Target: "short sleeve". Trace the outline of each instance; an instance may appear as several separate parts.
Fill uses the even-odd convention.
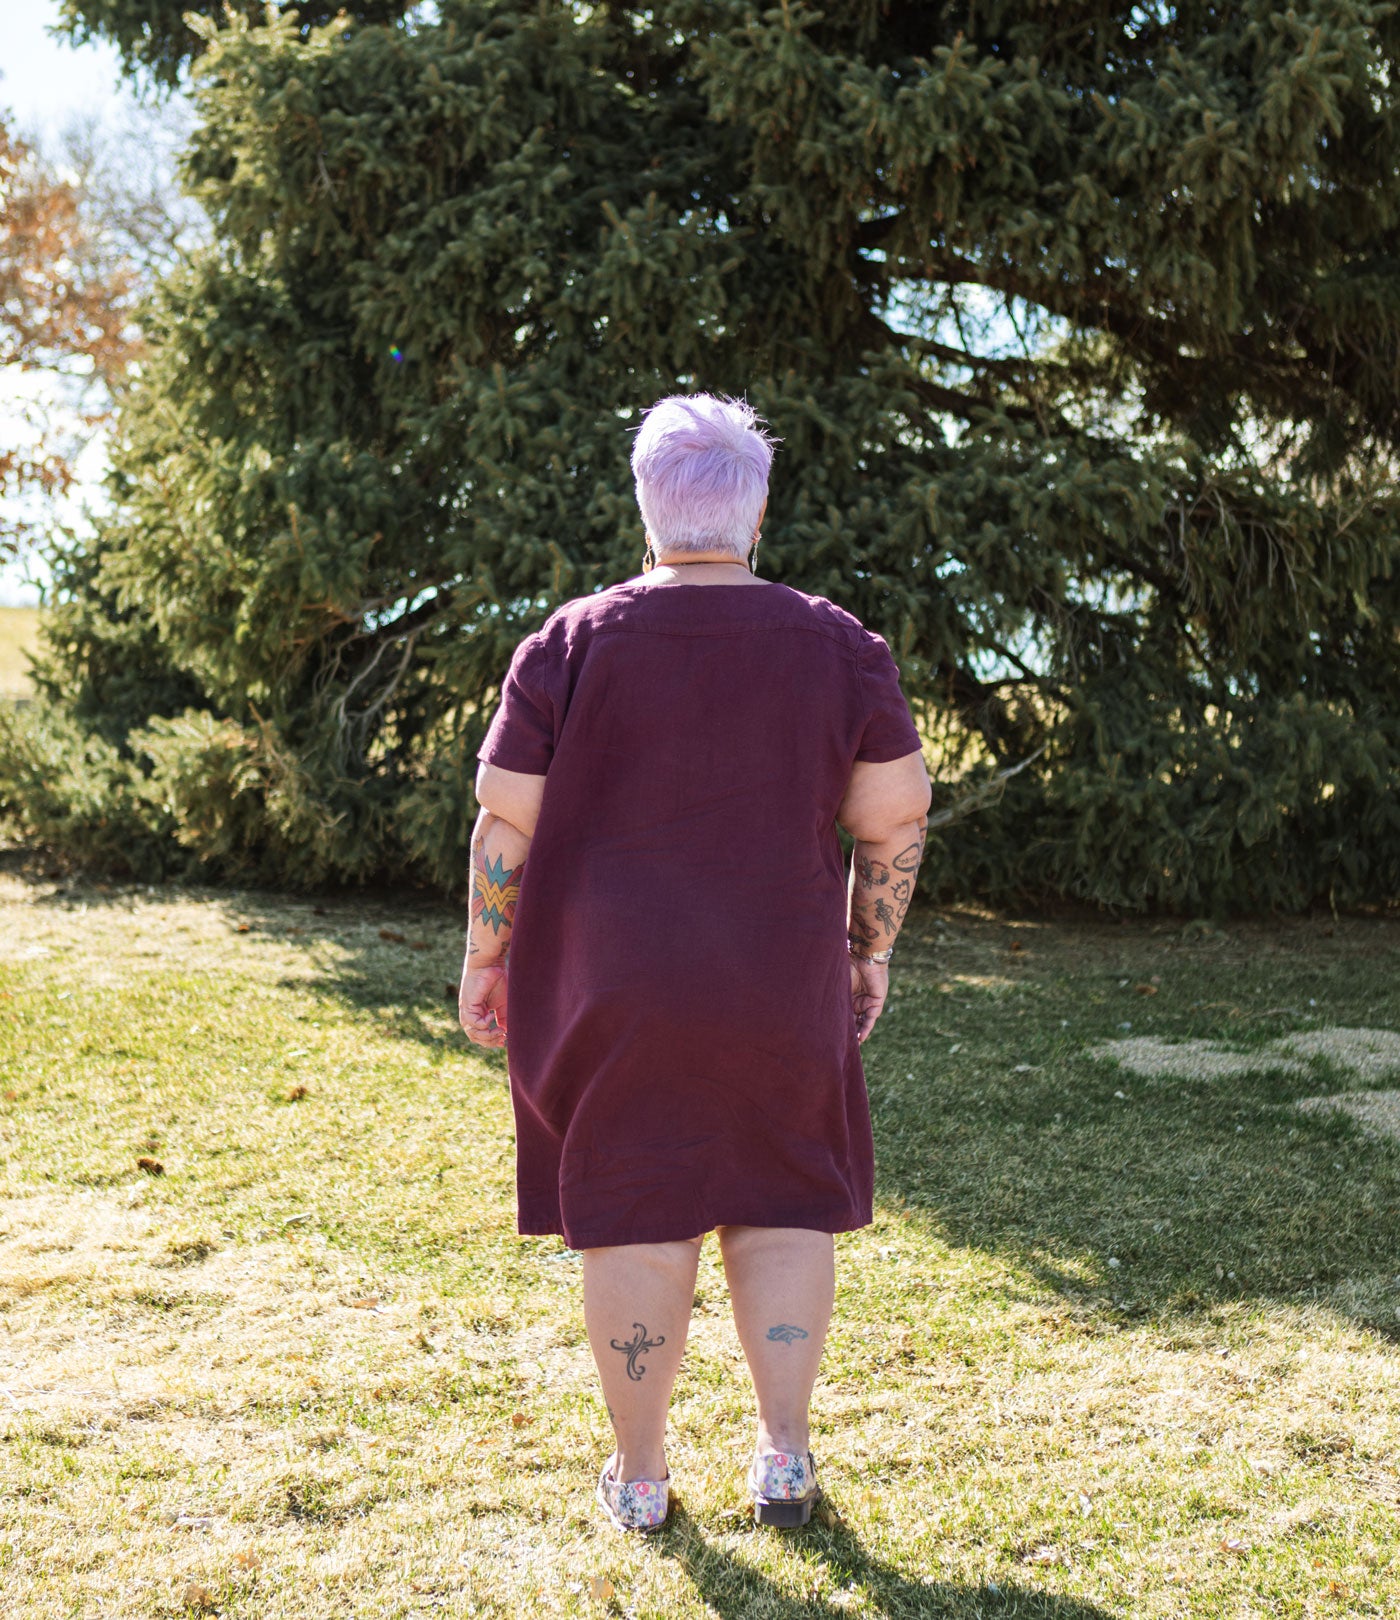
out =
[[[859,655],[858,666],[865,710],[865,725],[856,755],[856,761],[873,763],[886,762],[921,751],[922,743],[899,683],[899,673],[885,639],[867,630]]]
[[[556,741],[555,706],[549,694],[549,653],[539,633],[525,637],[517,646],[501,689],[500,702],[476,758],[510,771],[540,775],[547,774]]]

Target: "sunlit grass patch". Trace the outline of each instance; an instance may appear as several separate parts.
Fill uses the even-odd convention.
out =
[[[36,607],[0,606],[0,700],[30,697],[32,691],[27,654],[37,649],[39,630],[39,611]]]

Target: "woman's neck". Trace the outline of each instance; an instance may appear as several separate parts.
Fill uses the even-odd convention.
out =
[[[663,558],[658,556],[655,567],[690,567],[694,566],[731,567],[748,571],[747,564],[730,553],[691,556],[678,554]]]

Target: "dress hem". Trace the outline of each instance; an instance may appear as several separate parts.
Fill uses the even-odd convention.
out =
[[[518,1236],[561,1236],[569,1248],[577,1251],[588,1248],[690,1240],[714,1230],[721,1225],[743,1225],[814,1230],[834,1235],[857,1230],[873,1224],[873,1212],[837,1218],[827,1217],[791,1218],[776,1221],[770,1216],[755,1220],[751,1211],[742,1216],[706,1217],[706,1223],[696,1230],[694,1221],[674,1221],[620,1235],[616,1233],[595,1233],[587,1231],[567,1232],[561,1219],[544,1216],[532,1217],[520,1214],[517,1219]]]

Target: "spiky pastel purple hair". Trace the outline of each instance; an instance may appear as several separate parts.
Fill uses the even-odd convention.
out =
[[[638,504],[649,535],[660,553],[728,549],[741,561],[747,556],[766,497],[774,443],[753,410],[743,401],[711,394],[665,397],[648,409],[638,430],[631,458]]]

